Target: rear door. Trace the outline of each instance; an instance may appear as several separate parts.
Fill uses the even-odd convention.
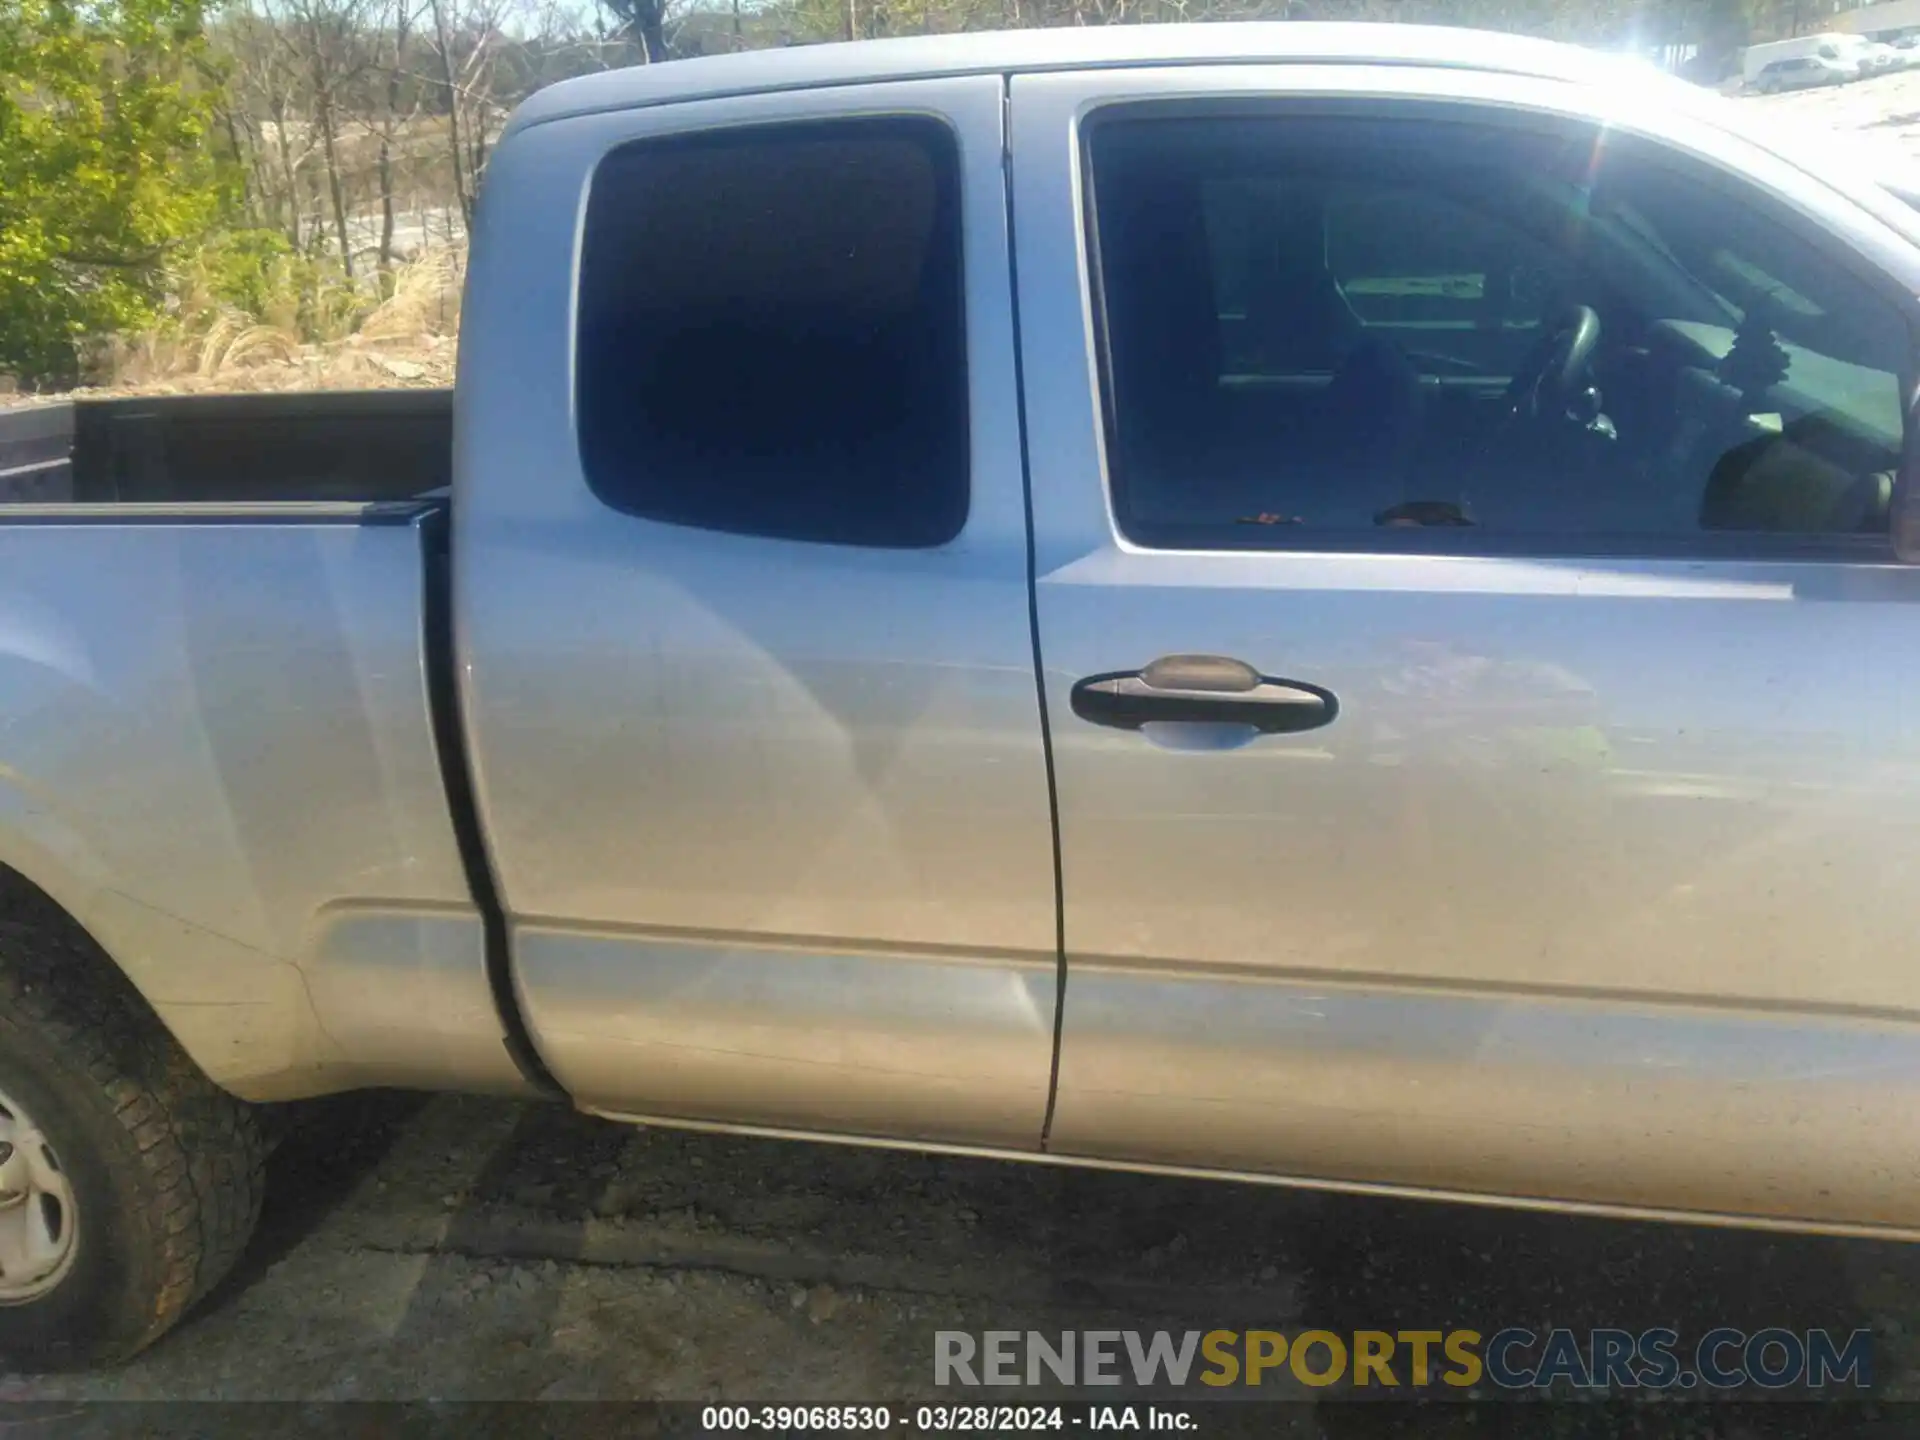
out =
[[[1920,268],[1901,243],[1802,175],[1697,125],[1648,136],[1563,86],[1487,77],[1304,67],[1018,77],[1013,86],[1017,252],[1035,514],[1037,612],[1058,787],[1068,971],[1052,1149],[1309,1178],[1643,1206],[1914,1224],[1920,1042],[1911,896],[1920,826],[1920,574],[1895,562],[1885,537]]]
[[[524,1011],[540,1054],[576,1100],[595,1109],[713,1122],[1027,1147],[1038,1143],[1048,1088],[1057,979],[1051,825],[1032,655],[1002,167],[1002,81],[988,77],[728,99],[578,117],[515,132],[492,163],[461,377],[456,615],[475,768]]]

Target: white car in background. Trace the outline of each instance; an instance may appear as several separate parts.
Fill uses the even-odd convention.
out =
[[[1771,94],[1785,91],[1845,84],[1861,77],[1862,71],[1853,62],[1814,55],[1775,60],[1765,66],[1750,83],[1760,93]]]
[[[1843,83],[1871,72],[1865,51],[1871,43],[1860,36],[1834,32],[1761,43],[1748,47],[1743,56],[1742,77],[1747,87],[1766,90],[1763,78],[1771,74],[1783,78],[1789,75],[1796,77],[1794,84],[1776,83],[1773,89],[1802,88],[1812,84]],[[1817,67],[1796,66],[1784,72],[1778,69],[1783,61],[1814,60],[1827,63]]]
[[[1860,67],[1862,75],[1885,73],[1904,68],[1911,62],[1907,53],[1897,49],[1892,45],[1880,42],[1868,42],[1860,56]]]

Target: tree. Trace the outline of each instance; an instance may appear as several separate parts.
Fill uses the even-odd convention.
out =
[[[653,64],[670,58],[666,33],[671,0],[602,0],[603,5],[616,19],[625,33],[638,47],[643,63]]]
[[[415,19],[415,0],[390,0],[385,33],[378,37],[384,74],[379,111],[375,124],[378,136],[377,169],[381,210],[381,226],[378,261],[382,273],[392,269],[395,227],[393,154],[402,142],[405,128],[419,112],[416,104],[410,113],[402,109],[410,35]]]
[[[333,220],[342,265],[349,279],[354,274],[352,241],[340,153],[340,130],[345,92],[356,82],[367,64],[362,42],[367,6],[364,0],[281,0],[286,22],[279,30],[282,40],[297,53],[313,98]]]
[[[205,137],[207,106],[194,87],[195,57],[202,40],[201,0],[7,0],[0,8],[0,367],[30,382],[71,377],[77,370],[79,344],[89,335],[139,322],[150,314],[169,252],[182,240],[204,232],[217,210],[219,181]]]
[[[291,47],[282,40],[279,19],[256,8],[260,0],[237,0],[226,7],[222,23],[210,36],[208,49],[215,50],[226,84],[217,104],[236,121],[233,127],[248,151],[248,169],[253,177],[252,190],[259,213],[284,232],[293,250],[301,250],[308,237],[302,226],[301,179],[311,156],[311,115],[300,66]]]

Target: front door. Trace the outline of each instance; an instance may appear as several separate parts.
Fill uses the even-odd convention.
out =
[[[1038,623],[1058,788],[1068,975],[1051,1149],[1311,1179],[1648,1207],[1920,1225],[1920,969],[1912,920],[1920,852],[1920,573],[1894,562],[1886,530],[1910,370],[1915,259],[1879,224],[1778,161],[1695,125],[1658,136],[1602,127],[1556,88],[1512,80],[1492,106],[1485,78],[1296,68],[1017,78],[1014,192],[1035,510]],[[1057,242],[1085,220],[1083,254]]]

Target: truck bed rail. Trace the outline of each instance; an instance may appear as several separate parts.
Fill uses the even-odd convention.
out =
[[[0,504],[44,503],[377,502],[412,499],[451,482],[451,390],[390,390],[353,392],[145,397],[91,399],[0,408]]]

